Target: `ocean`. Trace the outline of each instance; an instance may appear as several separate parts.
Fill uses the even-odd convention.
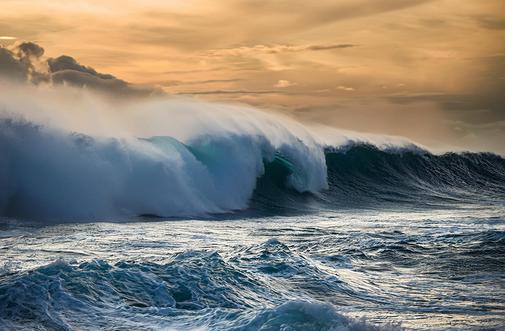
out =
[[[491,153],[461,152],[432,153],[418,144],[381,142],[370,139],[340,139],[338,143],[324,143],[312,133],[295,126],[289,128],[281,121],[243,111],[237,123],[235,117],[201,121],[200,125],[215,127],[195,130],[185,136],[155,134],[130,137],[96,135],[30,119],[4,115],[0,121],[0,330],[443,330],[499,330],[505,328],[505,158]]]

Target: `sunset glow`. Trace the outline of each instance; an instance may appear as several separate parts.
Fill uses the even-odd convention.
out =
[[[70,55],[101,72],[110,73],[132,83],[154,85],[173,95],[192,95],[204,99],[251,104],[263,108],[278,110],[300,119],[351,129],[408,136],[416,141],[436,147],[484,148],[504,152],[505,126],[504,104],[505,76],[505,29],[505,3],[500,0],[477,1],[441,0],[318,1],[311,3],[300,1],[226,0],[217,2],[201,0],[179,1],[59,1],[32,0],[2,2],[0,33],[40,44],[49,56]]]

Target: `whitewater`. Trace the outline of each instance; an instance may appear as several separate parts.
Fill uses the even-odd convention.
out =
[[[113,100],[83,89],[2,85],[0,96],[0,324],[0,329],[71,330],[175,329],[250,330],[501,329],[505,321],[505,158],[492,153],[459,151],[434,151],[404,138],[357,133],[301,123],[281,115],[244,106],[165,97]]]

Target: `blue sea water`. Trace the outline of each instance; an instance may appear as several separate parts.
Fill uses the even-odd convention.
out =
[[[0,330],[379,330],[402,329],[425,330],[496,330],[505,329],[505,158],[489,153],[449,153],[438,156],[416,146],[379,146],[372,143],[351,141],[340,145],[325,145],[282,127],[279,123],[261,122],[260,128],[216,134],[207,132],[184,140],[168,136],[128,139],[99,137],[52,128],[20,119],[2,118],[0,126]],[[269,124],[276,129],[267,134]]]
[[[346,330],[419,329],[502,329],[505,323],[505,224],[502,211],[462,209],[433,211],[397,212],[358,211],[342,213],[322,213],[315,215],[217,220],[157,220],[143,219],[128,223],[110,223],[64,224],[48,226],[26,225],[15,221],[2,224],[0,290],[0,329],[71,330],[172,330],[190,329],[231,330]]]

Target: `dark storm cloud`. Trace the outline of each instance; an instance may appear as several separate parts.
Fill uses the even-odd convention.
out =
[[[30,82],[36,84],[44,82],[55,84],[65,84],[77,87],[88,88],[111,95],[132,96],[145,96],[162,94],[161,90],[150,87],[136,86],[109,74],[100,73],[91,67],[82,65],[72,57],[65,55],[60,56],[56,58],[42,59],[45,50],[34,42],[23,42],[11,48],[0,47],[0,77],[11,81],[22,82]]]
[[[90,67],[82,65],[75,60],[75,59],[67,55],[63,55],[56,58],[50,58],[47,60],[49,67],[50,72],[54,73],[56,72],[68,70],[69,71],[75,71],[89,74],[98,78],[105,79],[115,79],[115,77],[109,74],[102,74],[97,72],[97,71]]]
[[[22,62],[9,50],[5,48],[0,48],[0,78],[21,82],[25,82],[28,78],[28,73],[29,69],[26,64]]]
[[[78,87],[84,87],[114,95],[129,96],[145,96],[163,94],[160,90],[149,87],[136,86],[109,74],[100,73],[91,67],[82,65],[72,57],[65,55],[55,58],[51,58],[47,60],[49,69],[53,83],[58,84],[67,84]]]
[[[17,50],[21,53],[21,56],[35,57],[38,58],[44,55],[44,49],[38,45],[32,42],[23,42],[17,46]]]
[[[31,42],[23,42],[16,44],[10,48],[0,47],[0,78],[13,81],[21,82],[30,81],[36,84],[48,80],[50,75],[37,69],[40,59],[44,53],[44,49],[36,44]]]
[[[118,96],[138,96],[138,97],[161,94],[162,92],[152,88],[133,85],[119,79],[113,77],[111,78],[102,78],[98,75],[94,75],[88,72],[84,72],[75,70],[67,69],[53,72],[51,76],[53,84],[65,84],[77,87],[88,88],[96,91]],[[105,74],[99,74],[103,76]]]

